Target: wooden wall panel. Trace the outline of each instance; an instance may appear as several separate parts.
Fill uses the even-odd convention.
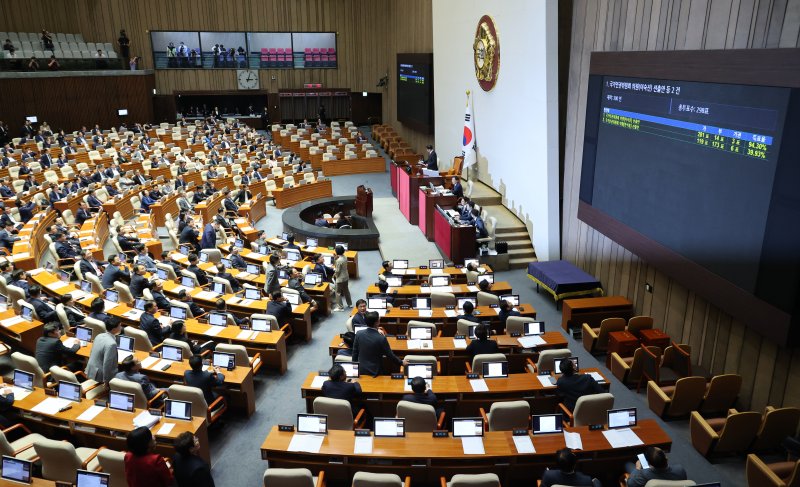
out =
[[[649,314],[677,341],[690,344],[699,362],[716,373],[733,372],[744,376],[741,407],[759,409],[767,405],[795,405],[800,403],[800,350],[780,348],[751,331],[733,317],[725,314],[698,295],[688,290],[576,218],[580,178],[589,59],[592,51],[800,47],[800,0],[574,0],[572,39],[568,87],[565,163],[562,256],[602,279],[608,294],[622,294],[632,299],[638,313]],[[654,293],[644,292],[644,283],[654,284]]]

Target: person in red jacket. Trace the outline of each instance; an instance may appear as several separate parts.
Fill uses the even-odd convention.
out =
[[[156,444],[155,439],[150,430],[145,427],[139,427],[129,432],[126,439],[128,451],[124,457],[126,479],[130,487],[165,487],[173,485],[173,474],[162,457],[154,452]]]

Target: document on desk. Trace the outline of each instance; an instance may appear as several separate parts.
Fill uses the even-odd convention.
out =
[[[445,273],[444,269],[430,269],[430,274],[435,275],[444,275]]]
[[[219,296],[218,294],[210,291],[200,291],[195,294],[194,297],[205,300],[216,300]]]
[[[289,451],[315,453],[313,454],[319,453],[322,444],[325,437],[322,435],[317,435],[296,433],[293,436],[287,449]]]
[[[25,319],[20,316],[14,316],[0,321],[0,324],[5,327],[10,327],[15,325],[26,321]]]
[[[226,328],[227,327],[222,326],[218,326],[210,325],[208,329],[204,332],[204,335],[211,336],[217,336],[222,330]]]
[[[148,357],[142,360],[141,363],[142,367],[148,370],[151,366],[159,361],[159,358],[157,357],[148,356]]]
[[[77,419],[81,421],[85,421],[89,422],[93,420],[99,413],[107,408],[100,406],[94,405],[91,406],[78,416]]]
[[[471,285],[467,286],[469,292],[479,292],[480,288],[479,290],[478,286]]]
[[[373,451],[373,436],[360,437],[355,437],[354,450],[354,454],[371,454]]]
[[[311,383],[310,387],[316,389],[320,389],[325,381],[326,381],[330,378],[327,376],[315,376]]]
[[[617,429],[605,431],[602,432],[612,448],[620,448],[639,445],[643,445],[643,441],[629,428],[625,428],[621,429]]]
[[[590,375],[599,383],[604,383],[606,382],[604,377],[598,372],[589,372],[589,376]]]
[[[31,411],[50,415],[54,415],[58,413],[60,409],[72,403],[69,400],[60,398],[52,397],[48,397],[32,408]]]
[[[175,425],[175,423],[163,423],[156,433],[154,434],[159,435],[167,435],[171,432]]]
[[[418,310],[418,316],[422,318],[431,318],[433,314],[433,309],[428,309],[430,310]]]
[[[181,285],[177,285],[173,287],[172,287],[170,291],[175,294],[181,293],[179,292],[181,291],[186,291],[187,293],[191,292],[189,288]]]
[[[453,292],[453,286],[436,286],[434,287],[430,287],[431,292]]]
[[[14,395],[15,402],[25,399],[32,391],[20,387],[14,386],[9,386]]]
[[[133,425],[136,427],[145,427],[150,428],[161,420],[161,416],[155,416],[149,413],[146,409],[136,416],[133,420]]]
[[[485,454],[485,451],[483,443],[483,438],[479,436],[474,437],[461,437],[462,443],[463,453],[467,455],[481,455]]]
[[[246,340],[250,339],[252,331],[248,330],[243,330],[238,333],[236,338],[240,340]]]
[[[454,318],[457,316],[457,312],[455,310],[445,309],[444,311],[445,315],[449,318]]]
[[[53,282],[45,285],[47,288],[54,291],[64,287],[68,285],[69,283],[62,281],[56,281],[58,282]]]
[[[416,269],[406,269],[405,271],[405,275],[416,275],[417,271]]]
[[[123,316],[130,319],[137,320],[140,318],[143,313],[143,311],[136,309],[131,309],[123,314]]]
[[[260,259],[266,256],[262,253],[251,251],[246,254],[246,255],[253,258]]]
[[[107,311],[111,310],[119,306],[119,304],[118,303],[103,299],[104,305],[104,310]]]
[[[582,450],[582,440],[579,432],[570,432],[564,431],[564,436],[565,442],[567,447],[574,450]]]
[[[539,381],[542,385],[544,387],[551,387],[555,385],[556,384],[552,381],[553,377],[549,375],[537,375],[537,377]]]
[[[473,392],[487,392],[489,389],[487,384],[484,379],[471,379],[469,381],[472,388]]]
[[[535,453],[535,449],[533,445],[532,440],[530,436],[526,434],[527,435],[515,435],[512,437],[516,448],[519,454],[530,454]]]
[[[397,275],[405,275],[406,271],[406,269],[394,269],[394,267],[391,271],[392,274]]]
[[[412,339],[408,339],[406,344],[408,350],[418,350],[422,349],[431,350],[433,349],[433,340]]]
[[[459,349],[466,349],[467,347],[467,343],[466,339],[457,338],[459,339],[454,338],[453,340],[454,348]]]
[[[545,345],[546,344],[545,340],[540,337],[542,336],[536,335],[532,335],[530,336],[524,336],[518,338],[518,342],[525,348],[533,348],[537,346]]]

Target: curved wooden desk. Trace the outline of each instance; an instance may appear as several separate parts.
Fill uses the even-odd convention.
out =
[[[325,197],[332,197],[332,184],[330,178],[322,181],[317,180],[313,183],[301,185],[297,185],[288,189],[278,188],[271,191],[275,200],[275,206],[281,210],[299,203]]]

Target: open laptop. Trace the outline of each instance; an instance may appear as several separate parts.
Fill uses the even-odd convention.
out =
[[[444,260],[442,259],[432,259],[434,260],[429,260],[429,269],[444,269]]]
[[[181,285],[190,289],[193,289],[195,286],[195,281],[192,277],[186,276],[182,276],[181,279]]]
[[[453,418],[453,438],[464,437],[480,437],[484,436],[484,422],[482,418],[476,417],[474,418],[471,417],[467,418]]]
[[[544,434],[561,433],[563,429],[562,420],[562,414],[556,414],[534,415],[532,417],[532,426],[531,430],[534,435]]]
[[[433,364],[427,363],[410,363],[404,367],[408,378],[411,379],[415,377],[421,377],[427,381],[433,378]]]
[[[110,391],[109,394],[108,407],[111,409],[127,412],[133,412],[135,408],[134,405],[134,395],[129,393],[114,391]]]
[[[431,310],[431,298],[413,298],[412,300],[413,308],[419,310]]]
[[[225,313],[213,312],[208,313],[208,321],[209,325],[216,326],[227,326],[227,316]]]
[[[284,240],[283,241],[288,243],[289,235],[289,233],[287,232],[282,232],[281,235],[280,240]]]
[[[80,283],[80,290],[86,293],[91,294],[93,291],[91,282],[87,280],[81,280]]]
[[[360,377],[359,368],[359,362],[339,362],[339,364],[344,370],[347,378],[356,378]]]
[[[520,302],[519,295],[513,294],[509,294],[511,295],[501,295],[500,298],[502,300],[507,301],[513,306],[519,306]]]
[[[231,369],[235,368],[235,356],[233,353],[219,352],[215,351],[212,356],[212,364],[216,367]]]
[[[242,249],[244,246],[244,241],[241,239],[235,239],[233,246]]]
[[[367,329],[369,327],[365,325],[353,325],[353,330],[355,334],[356,334]]]
[[[524,323],[523,329],[523,333],[525,336],[540,335],[544,334],[545,330],[545,326],[544,322],[540,321],[536,321],[532,322],[528,322]]]
[[[327,434],[328,431],[327,424],[328,415],[299,413],[297,416],[297,433],[320,434]]]
[[[508,378],[508,361],[494,361],[492,362],[483,362],[482,367],[483,368],[482,373],[483,378]]]
[[[266,319],[260,318],[251,318],[251,329],[255,331],[266,332],[271,331],[271,326],[270,322]]]
[[[308,247],[314,248],[318,246],[318,239],[316,238],[311,237],[307,237],[305,246]]]
[[[105,290],[105,300],[110,301],[108,302],[118,303],[119,301],[119,295],[118,291],[110,289]]]
[[[92,329],[87,327],[78,325],[75,332],[75,337],[80,341],[82,346],[87,343],[92,342]]]
[[[183,360],[183,349],[180,347],[168,345],[162,345],[161,350],[161,357],[166,360],[174,361],[179,362]]]
[[[134,309],[142,311],[144,311],[146,302],[146,300],[142,298],[136,298],[134,302]]]
[[[175,306],[171,306],[170,309],[169,317],[174,320],[185,320],[187,317],[187,309],[182,307]]]
[[[474,264],[476,267],[481,265],[480,264],[479,259],[473,259],[464,259],[464,264],[463,264],[465,268],[471,264]]]
[[[226,269],[230,269],[232,266],[231,260],[227,258],[221,258],[220,261]]]
[[[304,287],[308,286],[309,287],[314,287],[322,282],[322,275],[318,273],[308,272],[304,277],[303,283]]]
[[[333,265],[333,256],[328,254],[326,254],[322,256],[324,265],[329,266],[329,267]]]
[[[191,402],[169,399],[165,399],[165,417],[169,419],[183,420],[186,421],[192,419],[192,406]]]
[[[367,309],[372,310],[387,310],[387,302],[386,298],[381,298],[369,297],[367,300]]]
[[[57,275],[58,278],[63,282],[69,282],[70,280],[70,276],[66,271],[62,270],[58,270]]]
[[[118,361],[121,362],[128,356],[132,355],[134,350],[135,338],[123,335],[117,335],[118,351]]]
[[[17,369],[15,369],[13,373],[13,389],[22,389],[23,393],[32,391],[34,388],[34,374],[24,371]],[[23,394],[17,394],[15,390],[15,395],[20,396]]]
[[[456,309],[459,310],[463,310],[464,304],[467,302],[471,302],[473,306],[473,310],[477,305],[477,301],[476,298],[466,297],[458,297],[457,300]]]
[[[218,282],[212,282],[212,287],[211,292],[218,295],[224,295],[226,290],[225,288],[225,284]]]
[[[246,268],[246,272],[249,274],[254,275],[260,275],[261,271],[261,267],[259,265],[255,264],[247,264]]]
[[[390,276],[386,277],[386,282],[389,287],[401,287],[402,285],[402,278],[398,276]]]
[[[423,326],[408,326],[408,338],[414,340],[432,340],[432,328]]]
[[[261,293],[260,289],[256,288],[253,288],[248,287],[244,288],[244,298],[250,300],[257,300],[261,299]]]
[[[157,270],[157,277],[162,280],[169,280],[169,276],[168,271],[164,270],[166,269],[159,268]]]
[[[579,360],[577,356],[565,358],[558,358],[554,359],[554,367],[553,374],[561,374],[560,369],[561,362],[564,360],[571,360],[573,363],[576,371],[580,370],[579,365]]]
[[[393,269],[403,270],[408,269],[408,260],[394,260],[393,259],[392,264]]]
[[[2,458],[2,472],[0,476],[3,480],[7,480],[12,482],[24,484],[32,484],[32,462],[3,455]]]
[[[59,381],[57,385],[57,396],[60,398],[75,402],[81,402],[81,388],[80,384],[72,382],[66,381]]]
[[[635,407],[629,408],[611,409],[607,411],[607,421],[608,429],[625,428],[633,427],[637,425],[637,410]]]
[[[202,263],[206,263],[209,261],[209,257],[207,253],[201,252],[199,255],[199,261]]]
[[[33,308],[25,305],[20,306],[20,316],[27,321],[33,321],[34,319],[34,315],[33,317],[34,312]]]
[[[178,252],[186,256],[188,256],[190,252],[190,250],[189,246],[185,245],[180,245],[178,249]]]
[[[376,417],[374,420],[374,437],[405,437],[405,418],[382,418]]]
[[[301,298],[299,294],[293,293],[287,293],[289,292],[282,294],[293,307],[301,304]]]
[[[287,249],[286,251],[285,249],[286,256],[286,260],[290,261],[291,262],[296,262],[300,260],[301,260],[301,254],[298,250],[294,249]]]
[[[450,285],[450,280],[449,276],[432,276],[430,280],[430,283],[431,287],[435,287],[448,286]]]
[[[270,253],[269,251],[269,247],[266,245],[260,245],[258,248],[258,253],[266,255]]]

